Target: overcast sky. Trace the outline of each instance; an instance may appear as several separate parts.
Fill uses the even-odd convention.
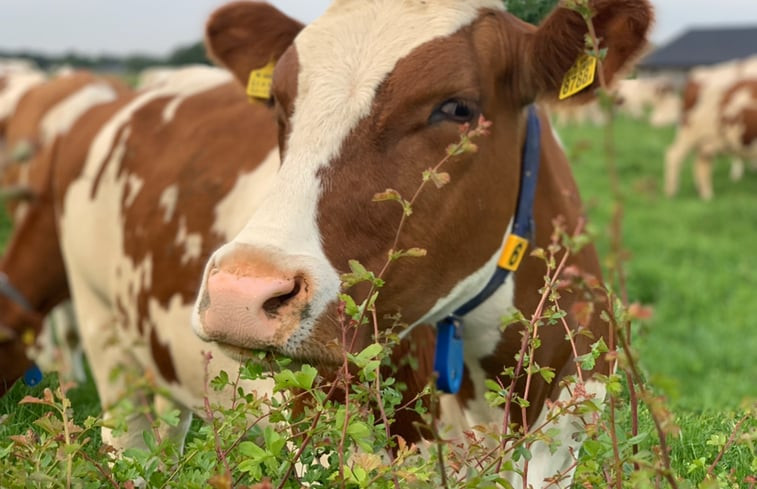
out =
[[[221,0],[17,0],[0,0],[0,49],[27,48],[57,54],[72,50],[85,54],[99,54],[103,53],[124,54],[136,52],[164,55],[177,46],[191,43],[201,38],[204,21],[212,10],[225,2]],[[667,41],[690,26],[757,24],[757,0],[654,0],[657,12],[657,22],[651,38],[658,43]],[[330,0],[272,0],[271,2],[290,15],[306,22],[318,16],[326,7]]]

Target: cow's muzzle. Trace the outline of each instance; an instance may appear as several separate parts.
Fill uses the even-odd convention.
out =
[[[283,351],[295,332],[299,330],[302,322],[309,319],[309,306],[312,296],[312,282],[303,270],[287,270],[256,257],[247,256],[244,260],[232,260],[210,268],[197,306],[199,324],[195,324],[195,330],[201,338],[242,349]]]

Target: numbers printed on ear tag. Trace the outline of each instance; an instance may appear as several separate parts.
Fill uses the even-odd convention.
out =
[[[250,101],[257,99],[261,99],[265,100],[269,99],[271,94],[272,78],[275,65],[275,61],[272,60],[262,68],[250,71],[246,92]]]
[[[593,83],[595,78],[597,63],[597,58],[584,53],[579,57],[575,63],[566,74],[560,90],[559,99],[562,100],[576,94]]]

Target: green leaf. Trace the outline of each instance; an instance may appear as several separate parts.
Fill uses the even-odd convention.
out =
[[[286,444],[286,439],[277,432],[270,425],[266,427],[264,433],[264,438],[266,447],[270,453],[274,456],[279,456]]]
[[[156,448],[157,444],[152,430],[144,430],[142,433],[142,437],[146,447],[150,452],[154,452]]]
[[[549,367],[541,367],[538,372],[547,383],[551,383],[555,376],[555,370]]]
[[[210,386],[216,391],[220,391],[226,387],[229,383],[229,378],[228,373],[222,370],[217,376],[210,381]]]
[[[340,294],[340,299],[345,305],[345,314],[350,317],[357,320],[358,316],[361,314],[361,310],[354,300],[350,295],[346,294]]]
[[[313,386],[314,381],[318,374],[317,369],[307,364],[304,364],[299,371],[295,373],[295,378],[297,383],[297,387],[306,390],[310,390]]]
[[[266,451],[255,443],[249,441],[245,441],[239,444],[239,450],[240,454],[247,458],[251,460],[261,460],[267,456]]]
[[[367,452],[371,452],[373,447],[371,443],[371,431],[367,424],[360,421],[352,421],[347,428],[347,433],[361,449]]]
[[[368,360],[375,359],[383,350],[383,346],[378,343],[372,343],[362,350],[355,358],[355,362],[358,366],[363,367]]]
[[[349,273],[342,274],[340,278],[344,289],[347,289],[357,284],[368,281],[376,287],[380,287],[384,285],[384,281],[376,277],[374,273],[369,271],[357,260],[349,260],[348,264],[350,268],[351,272]]]
[[[240,379],[245,380],[256,380],[260,379],[263,375],[264,371],[264,366],[260,363],[248,361],[240,369]]]
[[[582,370],[592,370],[596,364],[596,360],[595,356],[591,353],[586,353],[588,354],[581,355],[576,359],[578,363],[580,363]]]
[[[274,392],[277,392],[294,388],[298,388],[306,390],[311,389],[318,372],[315,368],[305,363],[297,373],[287,369],[282,370],[274,375]]]
[[[274,375],[274,392],[277,392],[290,389],[296,386],[298,382],[293,371],[286,369],[278,372]]]

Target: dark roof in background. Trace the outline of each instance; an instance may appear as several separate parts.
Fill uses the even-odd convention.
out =
[[[713,64],[757,54],[757,26],[750,27],[694,28],[685,32],[665,45],[658,48],[638,63],[643,68],[689,68],[695,66]]]

